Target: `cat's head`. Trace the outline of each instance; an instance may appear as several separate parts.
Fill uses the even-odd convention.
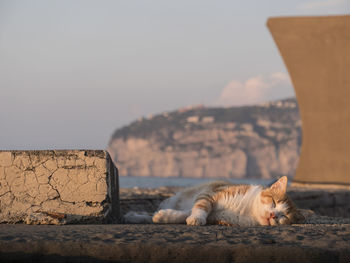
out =
[[[258,208],[257,218],[258,222],[262,225],[276,225],[297,223],[301,223],[304,219],[304,218],[291,200],[286,193],[288,180],[286,176],[283,176],[270,186],[266,188],[261,191],[259,203]]]

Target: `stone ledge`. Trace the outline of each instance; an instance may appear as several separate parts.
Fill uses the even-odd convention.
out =
[[[100,150],[64,150],[46,151],[0,151],[0,223],[52,224],[83,223],[100,223],[108,221],[116,221],[119,215],[119,198],[118,173],[107,152]]]
[[[289,187],[288,190],[288,194],[299,208],[304,209],[310,209],[319,215],[323,215],[335,217],[343,217],[350,218],[350,191],[346,189],[324,188],[315,188],[293,187]]]
[[[24,262],[28,261],[43,262],[53,261],[58,262],[179,262],[296,262],[350,262],[350,224],[327,225],[301,225],[266,227],[246,227],[204,226],[196,227],[181,225],[83,225],[51,226],[5,225],[0,225],[0,257],[3,262]]]

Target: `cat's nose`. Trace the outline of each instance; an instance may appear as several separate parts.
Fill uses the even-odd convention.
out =
[[[273,212],[270,213],[270,218],[271,218],[275,219],[276,217],[275,213]]]

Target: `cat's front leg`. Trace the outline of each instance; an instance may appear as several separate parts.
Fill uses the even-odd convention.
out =
[[[206,220],[207,214],[202,210],[199,209],[193,213],[193,210],[192,213],[188,218],[187,216],[186,223],[188,225],[204,225],[206,224]]]
[[[205,225],[207,220],[207,217],[210,212],[212,209],[212,203],[209,201],[205,199],[199,199],[201,200],[197,200],[192,209],[191,214],[188,218],[187,216],[186,223],[188,225]]]

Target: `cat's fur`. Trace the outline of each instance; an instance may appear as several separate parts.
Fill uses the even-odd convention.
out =
[[[225,182],[214,182],[194,187],[188,188],[165,200],[160,204],[159,209],[153,216],[143,213],[128,212],[124,217],[125,221],[129,223],[151,223],[178,224],[185,223],[188,225],[200,225],[211,224],[234,225],[246,226],[261,225],[276,225],[297,223],[302,221],[303,217],[298,211],[293,203],[286,194],[287,182],[287,176],[282,177],[269,187],[265,187],[256,185],[236,185]]]

